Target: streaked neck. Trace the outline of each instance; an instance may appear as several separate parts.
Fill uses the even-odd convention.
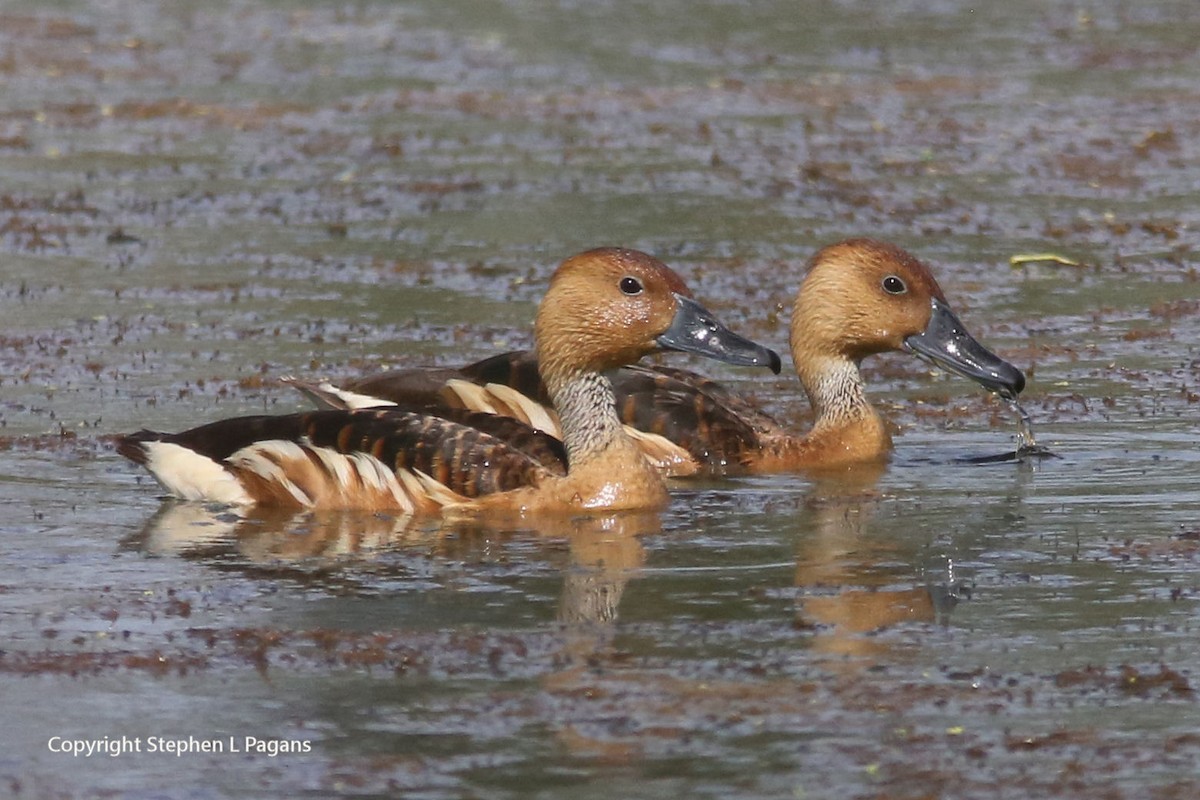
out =
[[[867,398],[863,380],[857,363],[843,358],[814,359],[805,365],[798,365],[798,373],[816,415],[814,430],[830,427],[838,427],[876,416]]]
[[[621,422],[616,413],[613,388],[610,380],[600,372],[574,372],[558,379],[547,379],[547,386],[560,420],[561,430],[570,468],[575,468],[627,439]]]

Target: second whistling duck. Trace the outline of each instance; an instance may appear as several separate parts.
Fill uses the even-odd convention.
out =
[[[515,420],[467,411],[436,416],[399,410],[333,411],[226,419],[176,434],[143,431],[118,439],[118,452],[146,468],[169,493],[182,499],[314,509],[358,509],[413,514],[455,510],[470,515],[489,511],[530,513],[657,508],[668,500],[662,479],[625,432],[614,410],[613,390],[605,373],[658,350],[685,350],[736,364],[765,365],[779,372],[779,355],[727,330],[693,299],[683,281],[660,261],[632,249],[602,248],[571,257],[556,269],[535,320],[535,339],[540,375],[561,422],[562,443]]]
[[[859,365],[869,355],[891,351],[908,352],[1012,399],[1024,389],[1024,374],[973,339],[955,315],[928,267],[905,250],[885,242],[859,237],[824,247],[810,259],[790,317],[790,346],[795,368],[816,415],[812,430],[801,437],[719,384],[686,370],[642,365],[624,368],[613,376],[618,415],[640,441],[648,458],[667,474],[808,471],[885,460],[893,447],[887,427],[867,397]],[[292,381],[302,392],[324,407],[365,407],[389,404],[441,413],[437,409],[464,408],[517,417],[552,435],[561,434],[548,392],[539,382],[535,354],[507,353],[455,370],[403,370],[371,376],[338,387]]]

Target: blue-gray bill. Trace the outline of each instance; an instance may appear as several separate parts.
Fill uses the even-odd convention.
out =
[[[1025,388],[1025,377],[1019,369],[993,353],[972,337],[948,306],[934,298],[932,315],[924,333],[906,337],[905,344],[910,351],[948,371],[976,382],[989,391],[1012,400]]]
[[[718,322],[711,312],[695,301],[677,294],[678,309],[670,327],[656,339],[663,349],[691,352],[736,365],[747,366],[768,366],[776,375],[781,371],[781,360],[776,352],[734,333]]]

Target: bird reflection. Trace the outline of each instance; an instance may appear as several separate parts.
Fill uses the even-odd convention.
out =
[[[569,663],[583,664],[607,651],[612,641],[624,588],[644,569],[646,556],[640,536],[662,532],[658,513],[614,514],[573,518],[545,517],[491,527],[481,521],[451,522],[359,512],[286,513],[259,509],[237,511],[188,502],[167,502],[125,545],[148,554],[206,560],[225,569],[240,569],[257,574],[320,582],[336,571],[340,587],[360,577],[365,586],[410,563],[394,555],[408,553],[445,562],[475,563],[498,559],[508,543],[520,543],[523,559],[553,563],[563,574],[556,615],[564,630],[564,653]],[[945,561],[918,584],[914,582],[913,543],[894,536],[872,536],[870,529],[881,498],[875,486],[886,468],[881,465],[815,477],[805,498],[793,572],[797,628],[811,633],[811,651],[865,667],[897,646],[895,638],[874,635],[903,623],[946,623],[962,590]]]
[[[533,518],[491,527],[482,521],[452,522],[364,512],[316,512],[294,513],[265,509],[234,509],[191,502],[167,501],[124,546],[151,555],[218,561],[226,568],[240,568],[262,575],[264,571],[290,576],[323,574],[329,570],[385,561],[389,552],[415,552],[444,560],[472,561],[487,557],[499,544],[522,537],[533,544],[535,554],[558,560],[564,542],[568,555],[558,613],[559,620],[570,629],[585,630],[587,640],[613,624],[626,582],[644,566],[645,553],[639,537],[662,531],[657,511],[574,517]]]
[[[832,656],[845,657],[847,665],[866,666],[893,649],[894,641],[872,635],[903,623],[946,623],[961,591],[946,561],[921,585],[912,586],[911,544],[891,537],[871,537],[869,527],[881,498],[875,487],[886,467],[880,466],[818,477],[806,500],[809,533],[798,542],[795,575],[798,628],[812,630],[814,651]]]

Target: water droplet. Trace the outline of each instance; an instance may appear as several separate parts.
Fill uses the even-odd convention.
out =
[[[1005,397],[1007,403],[1018,416],[1017,447],[1018,454],[1023,451],[1034,450],[1038,448],[1032,429],[1031,418],[1015,398]]]

